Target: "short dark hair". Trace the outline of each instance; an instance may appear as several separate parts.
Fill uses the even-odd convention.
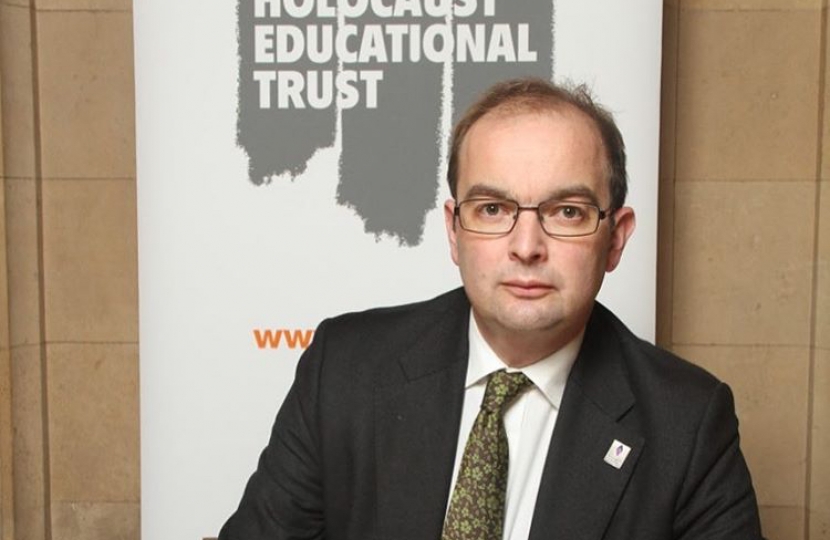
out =
[[[489,113],[498,110],[514,112],[557,110],[572,107],[586,115],[595,125],[599,132],[605,151],[610,175],[609,182],[612,209],[617,209],[624,205],[627,192],[626,156],[624,141],[611,113],[601,105],[594,101],[585,85],[572,86],[555,84],[545,80],[536,78],[521,78],[500,82],[491,87],[474,103],[470,106],[455,126],[452,134],[450,154],[447,175],[448,184],[453,198],[457,198],[457,188],[459,169],[459,153],[464,140],[469,131],[476,122]]]

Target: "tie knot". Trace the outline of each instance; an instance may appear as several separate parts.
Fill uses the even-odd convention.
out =
[[[525,388],[532,383],[522,372],[507,373],[504,369],[491,374],[488,379],[484,397],[482,404],[482,408],[490,412],[497,412],[500,414],[507,405]]]

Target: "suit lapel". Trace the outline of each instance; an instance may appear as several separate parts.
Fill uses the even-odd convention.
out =
[[[624,373],[617,333],[608,323],[604,308],[597,305],[586,329],[583,345],[568,381],[551,442],[534,513],[529,540],[544,540],[550,538],[578,538],[588,540],[600,540],[633,472],[645,442],[640,435],[624,427],[618,422],[634,404],[634,399]],[[606,462],[606,455],[616,440],[631,449],[619,468]]]
[[[377,492],[380,496],[378,503],[378,525],[380,533],[391,538],[433,540],[440,537],[454,462],[463,400],[463,392],[468,356],[467,330],[469,306],[464,299],[428,328],[399,360],[402,377],[391,384],[378,388],[375,393]]]

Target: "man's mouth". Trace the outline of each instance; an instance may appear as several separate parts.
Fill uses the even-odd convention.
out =
[[[536,280],[525,280],[516,279],[503,282],[503,286],[513,295],[522,298],[538,298],[549,294],[554,288],[551,284]]]

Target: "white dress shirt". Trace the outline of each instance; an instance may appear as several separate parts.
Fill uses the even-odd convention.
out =
[[[464,401],[452,483],[450,494],[454,488],[467,440],[482,402],[488,375],[505,367],[508,372],[521,371],[534,383],[506,409],[504,420],[509,446],[509,463],[503,540],[527,540],[542,474],[567,379],[582,342],[583,332],[560,350],[533,364],[518,370],[507,367],[498,357],[481,335],[472,313],[469,328],[469,362],[466,376]]]

